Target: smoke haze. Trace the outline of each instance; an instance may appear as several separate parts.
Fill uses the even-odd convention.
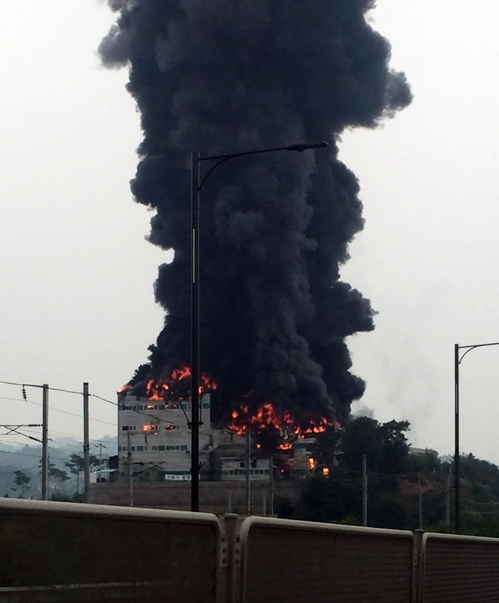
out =
[[[138,104],[144,138],[138,150],[140,162],[131,186],[136,201],[156,210],[151,222],[150,242],[175,253],[173,261],[160,267],[154,295],[166,312],[165,325],[151,351],[149,373],[156,378],[190,361],[190,151],[209,156],[291,144],[300,141],[328,141],[329,149],[296,153],[285,152],[232,160],[212,174],[202,194],[201,221],[201,367],[219,383],[213,399],[219,417],[224,421],[243,399],[252,411],[269,400],[280,414],[286,410],[303,426],[317,416],[345,421],[352,401],[361,398],[366,384],[351,372],[351,360],[344,338],[374,328],[370,302],[348,284],[339,281],[339,268],[348,258],[348,243],[364,227],[358,183],[354,175],[338,158],[336,138],[346,127],[373,127],[410,103],[411,94],[404,74],[389,70],[390,46],[366,21],[366,14],[375,4],[370,0],[109,0],[109,7],[118,13],[116,24],[99,47],[105,66],[130,68],[128,90]]]

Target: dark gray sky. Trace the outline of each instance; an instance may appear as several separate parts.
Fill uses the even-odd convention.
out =
[[[114,19],[106,7],[95,0],[8,1],[4,3],[0,25],[1,123],[0,235],[1,313],[0,380],[39,383],[77,391],[87,379],[92,392],[114,401],[116,388],[129,378],[161,328],[162,312],[154,303],[152,285],[165,254],[144,241],[151,215],[132,201],[128,183],[136,168],[135,149],[140,139],[139,118],[124,88],[127,73],[102,69],[95,50]],[[411,440],[415,445],[450,452],[453,446],[453,345],[499,341],[499,280],[494,259],[499,256],[497,186],[499,66],[498,41],[499,5],[493,0],[438,0],[380,0],[370,20],[393,43],[393,67],[406,71],[416,97],[411,107],[376,131],[345,132],[340,156],[360,179],[367,226],[351,246],[352,260],[343,268],[343,277],[369,297],[378,312],[376,332],[357,336],[351,340],[355,371],[368,382],[363,402],[379,420],[408,419],[412,424]],[[473,351],[462,364],[462,449],[498,462],[495,436],[499,422],[499,347]],[[39,422],[41,391],[28,389],[29,403],[20,401],[21,388],[0,385],[1,423]],[[81,414],[79,396],[52,393],[51,435],[81,436],[81,419],[58,411]],[[115,433],[116,410],[111,404],[93,401],[91,437]]]

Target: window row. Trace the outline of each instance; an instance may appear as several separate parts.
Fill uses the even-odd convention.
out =
[[[183,409],[190,410],[193,406],[189,403],[182,403],[156,404],[150,403],[152,404],[138,405],[121,405],[119,410],[130,410],[134,411],[153,410],[158,410]],[[202,408],[206,410],[210,409],[210,403],[203,403]]]
[[[188,445],[161,445],[159,446],[154,446],[150,447],[146,446],[131,446],[131,451],[135,451],[139,452],[148,451],[150,448],[153,451],[188,451]],[[128,447],[126,446],[118,446],[118,452],[128,452]]]
[[[222,475],[246,475],[246,470],[243,470],[236,469],[232,470],[222,470]],[[262,469],[250,469],[249,471],[249,475],[269,475],[269,469],[264,470]]]
[[[161,426],[150,424],[145,424],[142,428],[144,432],[150,433],[159,432]],[[179,430],[180,426],[169,423],[165,424],[165,431]],[[122,425],[122,431],[136,431],[138,426],[132,426]],[[140,425],[139,428],[140,430]]]

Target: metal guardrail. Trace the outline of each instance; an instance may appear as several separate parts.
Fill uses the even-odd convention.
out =
[[[499,539],[416,533],[256,517],[242,519],[235,515],[226,515],[222,520],[210,514],[47,502],[0,499],[0,603],[162,603],[320,603],[324,602],[345,603],[490,603],[499,601]]]
[[[49,503],[34,501],[11,501],[0,498],[0,602],[74,602],[127,601],[183,603],[187,601],[197,603],[216,602],[220,586],[220,525],[216,516],[208,514],[110,507],[64,503]]]
[[[310,603],[311,599],[316,603],[326,602],[345,603],[407,603],[411,602],[412,582],[413,534],[408,531],[384,530],[318,523],[252,517],[243,521],[239,534],[240,600],[244,603],[276,602]]]
[[[499,539],[425,533],[422,539],[422,572],[421,581],[422,587],[421,600],[425,603],[446,603],[450,601],[457,603],[479,602],[490,603],[499,601]]]

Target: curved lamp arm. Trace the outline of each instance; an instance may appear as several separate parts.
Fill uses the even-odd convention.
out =
[[[222,164],[230,160],[238,157],[259,154],[282,151],[302,152],[306,150],[324,148],[328,147],[328,143],[324,141],[311,143],[299,143],[288,145],[284,147],[271,148],[225,155],[200,158],[198,161],[218,160],[215,164],[210,167],[204,175],[201,180],[198,187],[198,192],[202,191],[206,181],[213,171]]]

